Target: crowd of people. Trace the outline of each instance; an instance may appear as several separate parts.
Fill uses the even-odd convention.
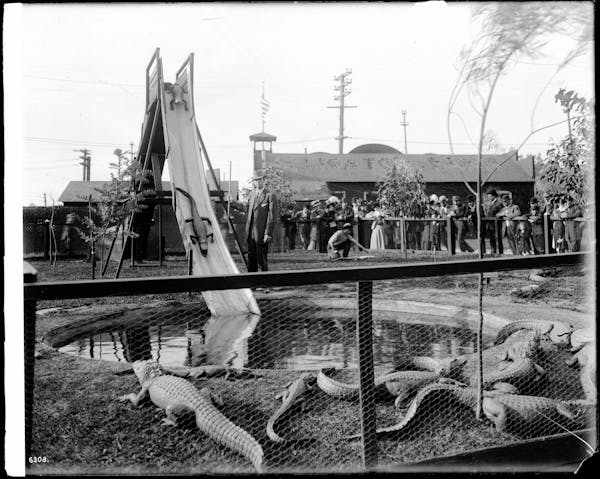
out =
[[[546,249],[544,227],[544,215],[548,215],[549,229],[549,251],[554,252],[579,251],[585,222],[575,220],[583,216],[583,211],[577,204],[573,195],[544,195],[541,202],[533,196],[529,201],[529,209],[524,213],[508,193],[499,194],[495,189],[486,191],[481,210],[483,226],[484,244],[492,254],[503,253],[503,241],[504,237],[512,253],[518,255],[543,254]],[[376,201],[353,198],[351,202],[333,196],[326,200],[317,200],[304,204],[299,212],[291,205],[280,215],[289,249],[295,249],[296,236],[300,236],[301,248],[310,250],[330,248],[326,243],[337,232],[346,229],[347,224],[351,235],[353,225],[362,220],[370,220],[371,236],[367,246],[372,250],[400,248],[402,242],[399,219],[393,216]],[[423,200],[420,218],[406,220],[404,246],[409,249],[422,250],[446,250],[451,249],[474,253],[476,244],[467,242],[466,237],[476,238],[477,218],[476,198],[471,195],[464,199],[454,194],[449,200],[445,195],[432,194]],[[318,241],[324,243],[320,248]]]

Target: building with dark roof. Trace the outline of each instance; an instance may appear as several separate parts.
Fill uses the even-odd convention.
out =
[[[313,153],[274,153],[270,144],[268,150],[254,151],[254,169],[273,167],[280,169],[295,193],[296,202],[317,199],[325,199],[333,194],[350,199],[354,197],[375,198],[378,183],[384,179],[388,166],[403,161],[410,167],[422,174],[426,185],[426,193],[448,196],[458,195],[464,198],[472,194],[466,186],[465,181],[476,191],[478,155],[457,154],[453,155],[431,154],[403,154],[390,146],[378,144],[367,144],[356,147],[347,154]],[[525,209],[529,199],[534,193],[535,172],[531,156],[523,159],[516,153],[512,153],[484,155],[482,162],[482,179],[489,177],[484,185],[484,192],[491,188],[501,191],[510,191],[515,202]]]

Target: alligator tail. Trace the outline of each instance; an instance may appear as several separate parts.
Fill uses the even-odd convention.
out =
[[[253,464],[257,471],[262,471],[262,467],[264,454],[262,448],[256,439],[246,431],[233,423],[227,418],[211,404],[195,408],[196,423],[199,429],[206,434],[212,439],[244,456]]]

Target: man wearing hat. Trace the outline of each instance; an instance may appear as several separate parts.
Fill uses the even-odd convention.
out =
[[[342,229],[337,231],[329,238],[327,246],[328,254],[331,259],[340,259],[340,251],[342,251],[342,257],[346,258],[348,255],[352,245],[356,245],[362,252],[366,249],[351,236],[352,226],[349,222],[342,225]]]
[[[268,264],[267,259],[268,245],[272,238],[274,221],[277,213],[277,200],[275,195],[264,186],[264,175],[256,172],[252,179],[253,189],[249,195],[248,212],[246,227],[248,250],[248,272],[257,272],[259,264],[262,271],[268,271]]]
[[[565,212],[561,214],[561,218],[564,220],[565,240],[568,246],[568,252],[576,252],[580,251],[582,234],[581,226],[585,223],[574,221],[577,218],[583,218],[583,212],[581,207],[577,205],[576,200],[572,193],[566,196],[568,206]]]

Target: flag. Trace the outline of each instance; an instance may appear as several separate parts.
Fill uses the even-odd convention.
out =
[[[262,117],[264,118],[269,109],[270,105],[270,103],[264,98],[264,94],[261,98],[260,104],[261,106]]]

